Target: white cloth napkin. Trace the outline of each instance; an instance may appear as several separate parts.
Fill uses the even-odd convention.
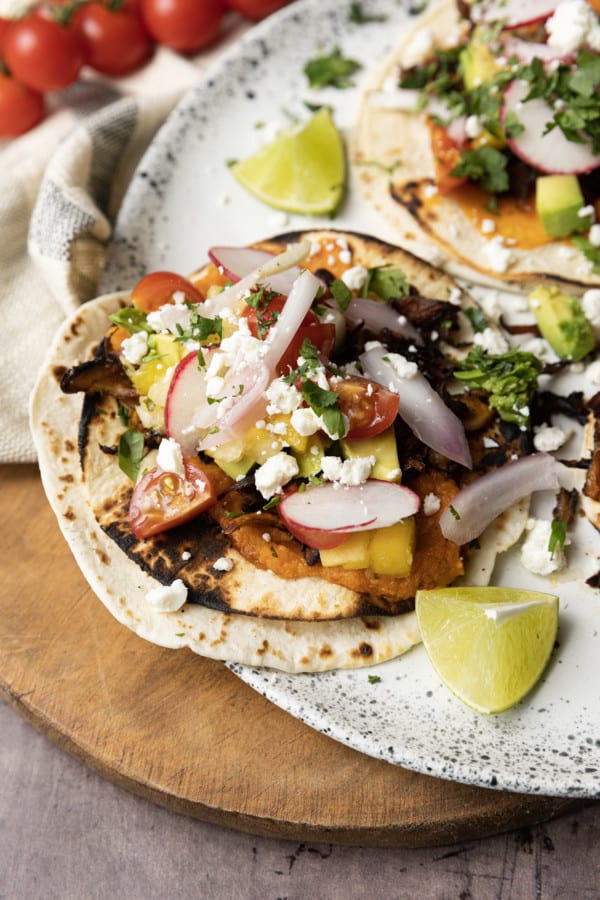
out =
[[[95,297],[115,219],[134,169],[161,124],[182,95],[199,79],[201,70],[244,30],[244,25],[235,19],[218,45],[190,61],[162,47],[142,70],[127,78],[110,81],[86,76],[53,100],[55,107],[43,123],[22,137],[0,143],[0,394],[0,459],[1,463],[36,461],[28,426],[27,412],[29,395],[44,356],[61,321],[81,303]]]

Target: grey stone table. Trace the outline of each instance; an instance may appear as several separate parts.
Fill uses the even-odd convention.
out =
[[[600,897],[600,805],[595,804],[545,824],[494,837],[446,846],[416,849],[374,849],[259,838],[178,815],[122,790],[94,773],[49,742],[4,703],[0,701],[0,900],[153,900],[157,898],[236,898],[250,900],[318,898],[455,898],[463,900],[528,900]]]

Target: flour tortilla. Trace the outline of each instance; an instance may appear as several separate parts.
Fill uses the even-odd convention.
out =
[[[542,280],[583,286],[600,284],[600,276],[591,273],[591,265],[579,250],[566,241],[555,241],[533,249],[511,248],[511,261],[504,272],[496,268],[490,242],[463,213],[451,195],[435,197],[433,202],[426,202],[434,184],[434,163],[425,115],[385,108],[380,99],[387,85],[396,83],[399,66],[412,64],[412,47],[421,46],[421,38],[430,34],[434,47],[443,48],[462,23],[455,0],[443,0],[419,19],[413,28],[407,30],[393,52],[372,72],[360,102],[352,148],[352,155],[358,180],[368,203],[378,211],[393,229],[393,239],[453,273],[485,283],[538,281]]]
[[[100,528],[88,502],[77,451],[81,396],[63,394],[58,383],[64,370],[88,357],[106,329],[106,316],[128,300],[127,293],[107,295],[85,305],[64,324],[42,368],[30,400],[30,420],[44,488],[64,536],[83,574],[110,614],[141,637],[157,645],[176,649],[187,647],[200,656],[252,666],[265,666],[288,672],[317,672],[340,668],[356,668],[380,663],[401,655],[421,640],[413,612],[395,616],[373,616],[321,622],[286,621],[219,612],[194,604],[186,604],[178,613],[162,613],[148,603],[146,594],[160,583],[131,561]],[[259,571],[256,584],[271,581],[275,590],[290,590],[290,585]],[[293,589],[303,595],[307,585],[295,585]]]

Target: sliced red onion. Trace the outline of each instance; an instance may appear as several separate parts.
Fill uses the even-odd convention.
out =
[[[525,129],[518,135],[507,139],[508,144],[515,154],[531,166],[543,172],[551,174],[580,174],[592,171],[600,165],[600,154],[594,154],[590,142],[579,143],[568,140],[560,128],[556,127],[544,135],[547,123],[552,120],[554,111],[546,102],[544,98],[535,98],[523,103],[530,90],[530,86],[526,81],[514,80],[507,88],[504,94],[502,113],[503,122],[509,112],[513,112]]]
[[[403,419],[422,442],[447,458],[468,468],[472,466],[471,455],[462,423],[446,405],[421,372],[417,372],[413,377],[405,378],[401,377],[387,359],[389,355],[385,347],[379,345],[367,349],[360,357],[364,372],[370,378],[398,393],[400,398],[399,415]]]
[[[299,528],[322,532],[348,533],[390,526],[415,514],[420,507],[420,497],[409,488],[395,483],[376,480],[369,480],[362,485],[342,486],[331,483],[310,487],[303,491],[292,492],[285,496],[278,508],[283,520]]]
[[[480,20],[485,23],[502,22],[505,28],[510,30],[544,21],[552,15],[558,4],[559,0],[528,0],[524,2],[520,0],[490,0],[481,6]],[[471,7],[476,11],[478,7]]]
[[[234,284],[226,288],[219,294],[205,301],[204,307],[212,314],[217,314],[227,308],[231,308],[242,298],[259,282],[269,279],[269,283],[272,287],[275,278],[280,275],[295,267],[306,258],[310,251],[310,244],[309,240],[303,240],[291,246],[280,254],[274,255],[267,254],[265,260]],[[287,294],[290,288],[281,292]],[[298,269],[298,273],[302,270]]]
[[[345,313],[346,319],[354,324],[362,322],[375,334],[380,334],[384,329],[388,329],[392,334],[408,338],[419,345],[423,345],[423,339],[419,332],[405,317],[392,307],[382,302],[365,298],[351,298]]]
[[[444,537],[460,545],[466,544],[478,537],[492,521],[520,499],[540,490],[556,490],[559,486],[556,460],[548,453],[536,453],[511,462],[480,477],[458,492],[440,518],[440,527]]]
[[[309,270],[300,270],[300,273],[296,279],[275,324],[270,330],[266,340],[267,349],[264,359],[265,364],[274,374],[277,364],[289,346],[311,306],[321,285],[320,281]]]
[[[221,268],[226,276],[235,282],[271,261],[276,255],[267,251],[247,247],[216,246],[209,249],[209,257],[214,264]],[[271,289],[285,295],[289,293],[296,278],[302,270],[297,266],[293,266],[287,270],[270,278],[269,285]]]
[[[211,420],[209,430],[199,444],[199,449],[204,450],[213,449],[244,434],[260,417],[266,407],[265,392],[272,378],[272,373],[263,361],[232,367],[226,381],[225,386],[220,393],[220,403],[208,404],[202,409],[204,413],[209,413]],[[223,407],[224,411],[219,417],[221,403],[227,405]],[[196,426],[196,420],[191,424]]]

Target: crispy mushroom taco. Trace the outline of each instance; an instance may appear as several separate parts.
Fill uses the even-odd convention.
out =
[[[373,75],[363,96],[357,122],[353,155],[365,197],[393,225],[398,241],[415,248],[433,240],[438,249],[436,261],[461,274],[478,272],[485,280],[521,281],[547,279],[590,285],[600,284],[600,225],[595,221],[600,209],[600,23],[592,5],[583,0],[525,3],[508,0],[476,0],[470,3],[442,0],[417,21]]]
[[[187,279],[170,272],[149,273],[131,292],[106,296],[84,306],[62,330],[32,397],[31,420],[46,489],[67,538],[89,581],[113,615],[146,638],[167,646],[188,646],[205,656],[296,671],[311,671],[375,663],[396,656],[418,640],[412,609],[416,590],[448,585],[463,574],[470,543],[499,515],[533,490],[557,487],[553,458],[532,451],[528,406],[542,366],[532,354],[509,351],[501,333],[451,278],[403,250],[357,233],[330,231],[287,234],[245,248],[213,247],[210,262]],[[502,486],[484,487],[503,468]]]

